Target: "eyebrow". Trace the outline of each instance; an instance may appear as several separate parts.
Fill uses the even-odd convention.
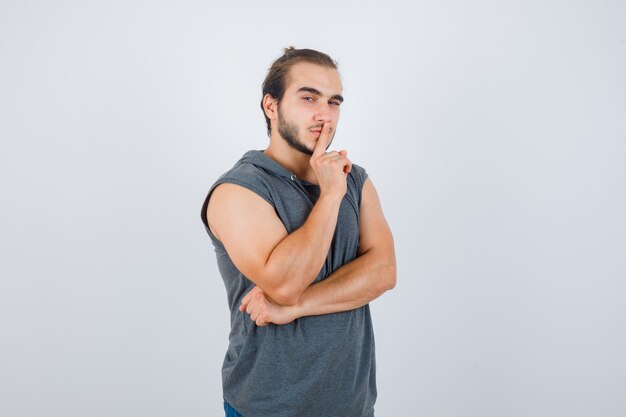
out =
[[[297,93],[302,92],[307,92],[320,96],[324,95],[320,92],[320,91],[314,88],[304,86],[306,87],[302,87],[297,90]],[[344,99],[341,95],[337,94],[331,97],[331,99],[334,99],[338,100],[343,103]]]

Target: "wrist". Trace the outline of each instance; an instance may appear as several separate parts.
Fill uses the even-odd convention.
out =
[[[302,301],[302,297],[301,297],[296,304],[293,305],[288,307],[288,314],[292,321],[302,317],[306,316],[304,306]]]
[[[337,192],[325,191],[320,191],[320,196],[318,199],[318,203],[323,202],[327,202],[332,205],[336,205],[337,207],[338,208],[342,201],[345,194],[345,193],[342,194]]]

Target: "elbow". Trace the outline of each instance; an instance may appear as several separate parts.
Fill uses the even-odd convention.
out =
[[[272,302],[281,306],[294,306],[298,301],[300,294],[294,286],[290,284],[289,279],[277,279],[282,276],[272,270],[267,270],[267,272],[260,281],[266,284],[262,289]]]
[[[390,243],[382,248],[377,253],[379,254],[378,261],[380,276],[379,281],[383,292],[394,289],[396,285],[397,267],[395,252],[392,239]]]
[[[396,268],[395,263],[386,263],[380,265],[377,270],[376,277],[376,293],[374,299],[382,295],[386,292],[395,288],[396,284]]]
[[[396,265],[395,261],[390,264],[389,263],[388,270],[386,276],[386,290],[391,290],[395,288],[396,284]]]
[[[278,288],[270,294],[268,294],[272,301],[282,306],[293,306],[297,304],[299,299],[299,293],[296,293],[287,288]]]

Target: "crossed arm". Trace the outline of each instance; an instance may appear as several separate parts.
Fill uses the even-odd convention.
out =
[[[359,246],[357,258],[338,269],[325,279],[311,285],[321,268],[321,264],[326,257],[336,225],[338,206],[319,200],[303,227],[288,235],[286,231],[279,232],[278,224],[263,222],[262,237],[272,236],[268,230],[274,231],[274,238],[269,240],[269,255],[264,265],[266,272],[258,261],[256,270],[248,260],[238,258],[249,251],[236,250],[245,242],[265,240],[242,239],[244,229],[232,230],[245,226],[246,221],[225,227],[228,221],[224,221],[225,216],[218,213],[219,209],[212,212],[210,203],[208,211],[209,225],[213,230],[212,217],[218,222],[213,233],[221,231],[225,239],[216,233],[229,252],[229,246],[234,249],[229,254],[237,267],[243,266],[250,274],[243,273],[257,285],[243,298],[240,310],[246,311],[259,327],[269,323],[286,324],[300,317],[333,313],[350,310],[363,306],[394,287],[396,282],[396,262],[392,235],[384,215],[374,186],[368,177],[363,187],[360,212],[359,237]],[[233,185],[230,190],[238,194],[247,193],[246,198],[262,200],[256,203],[270,205],[252,192]],[[292,276],[304,276],[299,282],[281,287]],[[258,215],[276,217],[275,213],[247,210]],[[268,265],[273,261],[281,265],[283,269]],[[267,275],[268,268],[275,272],[271,277]],[[317,241],[310,235],[318,231]],[[291,258],[295,263],[285,262]],[[240,222],[242,216],[235,216]]]

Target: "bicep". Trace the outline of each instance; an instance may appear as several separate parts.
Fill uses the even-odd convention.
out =
[[[382,256],[386,257],[395,264],[395,258],[393,238],[391,231],[384,216],[379,198],[375,188],[369,176],[363,185],[360,208],[359,235],[359,244],[357,257],[371,250],[378,250]]]
[[[283,224],[270,204],[256,193],[242,186],[230,183],[223,183],[216,187],[211,196],[207,209],[207,218],[209,225],[223,245],[233,263],[241,273],[269,294],[276,288],[277,282],[266,275],[266,264],[274,249],[288,234]]]

